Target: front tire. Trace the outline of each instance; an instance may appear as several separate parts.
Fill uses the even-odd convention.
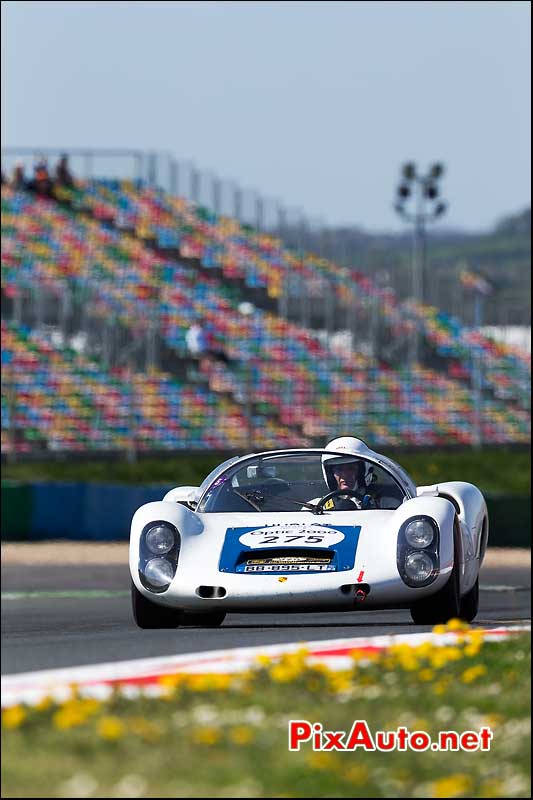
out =
[[[462,597],[460,603],[460,610],[459,617],[466,622],[472,622],[478,614],[479,606],[479,576],[474,585],[467,594]]]
[[[152,602],[139,592],[132,580],[131,585],[131,594],[133,617],[138,627],[142,629],[164,629],[177,628],[182,622],[183,612],[164,607]]]
[[[419,601],[411,607],[410,612],[414,623],[420,625],[430,625],[443,624],[447,623],[450,619],[460,617],[459,574],[458,563],[456,559],[449,579],[445,586],[435,594],[425,598]]]

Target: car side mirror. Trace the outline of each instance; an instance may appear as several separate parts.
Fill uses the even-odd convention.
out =
[[[422,496],[426,496],[437,497],[439,496],[438,485],[433,485],[431,486],[421,486],[417,487],[417,497]]]
[[[183,486],[179,487],[176,487],[167,492],[163,498],[163,501],[180,503],[192,509],[196,507],[199,499],[198,495],[199,487],[189,486]]]

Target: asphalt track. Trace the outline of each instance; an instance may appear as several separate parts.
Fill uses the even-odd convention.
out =
[[[11,564],[2,569],[2,674],[209,650],[303,641],[428,630],[423,626],[413,626],[408,611],[300,614],[229,614],[221,628],[209,630],[194,628],[160,631],[141,631],[134,625],[130,609],[128,568],[124,566],[88,566],[74,565],[33,567]],[[530,567],[491,566],[482,568],[480,612],[474,625],[484,627],[530,621]]]

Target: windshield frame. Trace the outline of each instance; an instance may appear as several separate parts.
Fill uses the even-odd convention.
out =
[[[242,511],[198,511],[204,501],[204,497],[210,490],[213,484],[225,473],[234,469],[237,465],[242,466],[248,461],[252,461],[261,458],[318,454],[323,455],[339,455],[339,453],[323,448],[297,448],[293,449],[260,452],[242,456],[236,456],[224,462],[207,476],[199,487],[197,505],[197,513],[207,513],[242,514]],[[360,458],[378,466],[390,476],[404,494],[406,499],[411,499],[416,496],[416,486],[410,481],[404,480],[408,477],[400,467],[397,474],[392,468],[396,464],[387,459],[382,461],[379,456],[370,450],[370,454],[353,454],[355,458]],[[251,508],[252,513],[272,514],[277,513],[289,513],[285,511],[255,511]]]

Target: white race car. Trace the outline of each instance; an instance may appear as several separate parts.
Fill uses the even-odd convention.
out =
[[[397,463],[371,450],[359,439],[344,436],[319,449],[278,450],[230,458],[209,474],[200,487],[183,486],[170,490],[160,502],[147,503],[137,510],[132,520],[129,555],[134,619],[140,628],[166,628],[190,625],[211,627],[221,625],[227,612],[307,612],[408,608],[415,623],[432,625],[456,617],[472,622],[478,611],[479,573],[488,540],[488,510],[482,494],[473,484],[453,481],[419,488]]]

